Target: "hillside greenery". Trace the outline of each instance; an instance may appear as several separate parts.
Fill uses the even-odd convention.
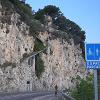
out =
[[[76,86],[71,93],[71,96],[77,100],[94,100],[94,95],[93,82],[93,75],[90,75],[89,78],[88,76],[86,80],[82,79],[79,77],[77,77],[77,81],[78,81]]]

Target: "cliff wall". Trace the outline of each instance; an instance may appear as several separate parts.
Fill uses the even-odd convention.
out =
[[[37,38],[41,40],[46,48],[46,50],[42,52],[39,53],[39,55],[43,61],[45,66],[44,70],[39,79],[36,75],[36,70],[35,57],[36,57],[38,53],[34,50],[35,41],[36,37],[30,35],[30,26],[29,26],[24,22],[20,19],[22,17],[14,10],[10,10],[5,7],[0,0],[0,91],[11,91],[9,92],[18,91],[30,91],[38,89],[51,90],[55,88],[53,87],[57,84],[60,90],[62,89],[74,87],[76,83],[76,79],[79,75],[82,79],[86,77],[85,63],[83,56],[82,58],[82,50],[80,47],[80,45],[76,45],[74,44],[74,40],[71,38],[67,41],[61,37],[55,37],[55,32],[58,33],[62,31],[57,30],[52,27],[52,18],[45,27],[46,28],[45,32],[38,32]],[[67,32],[66,35],[68,36]]]

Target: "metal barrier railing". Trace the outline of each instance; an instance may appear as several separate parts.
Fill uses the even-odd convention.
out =
[[[62,94],[65,99],[66,100],[75,100],[75,99],[69,96],[68,96],[64,93],[62,93]]]
[[[63,91],[62,94],[65,100],[76,100],[73,98],[68,94],[70,94],[69,91]]]
[[[72,95],[72,91],[65,91],[67,90],[63,91],[62,95],[64,96],[65,100],[94,100],[94,90],[93,89],[89,90],[87,88],[87,91],[84,91],[84,88],[83,90],[79,92],[80,91],[76,92],[75,91]],[[86,93],[85,94],[85,92],[86,92]]]

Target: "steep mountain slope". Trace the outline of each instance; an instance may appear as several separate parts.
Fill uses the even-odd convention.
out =
[[[38,89],[50,90],[53,89],[56,84],[58,85],[59,89],[72,88],[76,83],[76,77],[81,76],[79,77],[84,78],[86,77],[85,64],[84,57],[83,59],[82,52],[82,48],[80,48],[80,43],[76,44],[73,38],[66,31],[60,30],[54,27],[53,22],[52,16],[46,15],[44,19],[45,21],[46,22],[41,24],[40,21],[37,21],[32,14],[31,9],[28,5],[24,3],[17,0],[16,1],[10,0],[5,0],[5,4],[4,1],[0,0],[0,81],[0,91],[26,91]]]

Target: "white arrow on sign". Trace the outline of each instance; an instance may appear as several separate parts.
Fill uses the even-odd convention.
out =
[[[93,54],[91,48],[89,48],[89,55],[92,55]]]
[[[97,47],[96,51],[97,57],[99,54],[99,49]]]

